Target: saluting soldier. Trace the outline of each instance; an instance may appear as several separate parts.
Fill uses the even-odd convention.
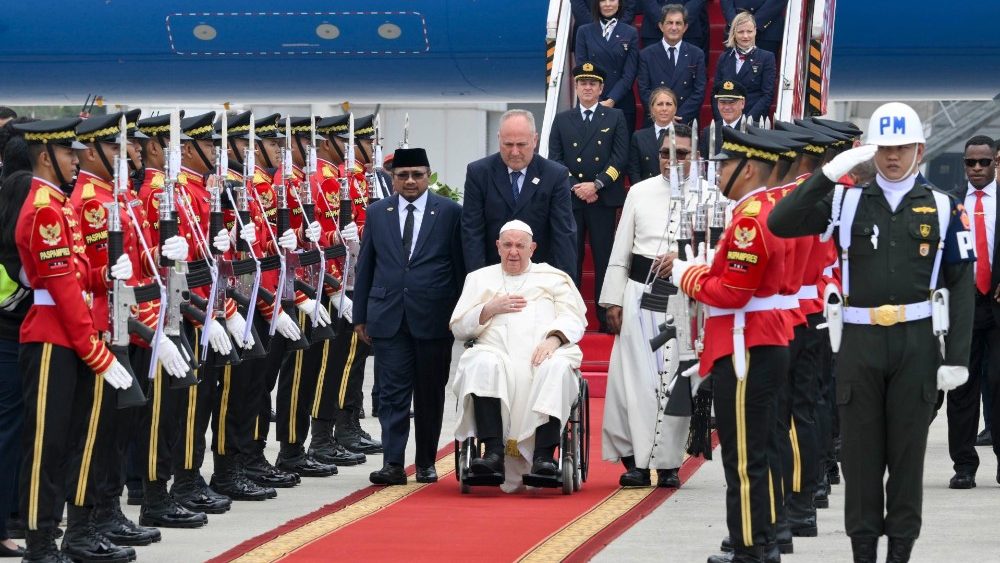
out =
[[[764,139],[724,128],[723,150],[713,158],[720,161],[720,192],[735,203],[732,220],[716,247],[714,260],[701,254],[689,261],[674,260],[672,276],[681,291],[706,306],[705,346],[699,360],[699,374],[712,376],[716,418],[726,482],[727,525],[734,550],[732,554],[708,557],[709,563],[763,561],[767,550],[771,561],[777,552],[772,518],[775,508],[769,470],[776,461],[767,452],[775,421],[773,396],[788,364],[788,330],[782,304],[787,300],[780,293],[785,275],[785,243],[770,232],[765,223],[773,205],[765,184],[783,148]]]
[[[581,280],[585,253],[585,240],[589,239],[595,273],[594,302],[599,300],[612,248],[617,210],[623,206],[625,200],[624,179],[628,155],[629,133],[622,110],[606,107],[598,102],[603,88],[605,72],[591,62],[583,62],[573,69],[578,106],[555,115],[549,140],[549,158],[566,166],[570,174],[574,217],[577,228],[577,281]],[[597,312],[602,332],[608,332],[604,309],[599,308]]]
[[[20,477],[20,512],[26,520],[27,561],[63,560],[63,556],[86,560],[127,561],[136,554],[131,548],[121,548],[99,535],[89,521],[98,495],[96,489],[111,458],[110,440],[98,440],[98,434],[110,431],[94,410],[105,392],[105,382],[115,389],[126,389],[133,384],[129,370],[117,360],[101,338],[92,306],[95,293],[107,293],[109,272],[114,279],[125,280],[132,277],[132,265],[127,253],[109,269],[90,266],[79,217],[67,197],[78,159],[74,151],[88,148],[78,142],[74,128],[81,120],[73,118],[14,125],[28,143],[34,178],[17,222],[15,239],[26,279],[34,290],[34,302],[21,327],[20,369],[23,380],[24,404],[24,447]],[[68,523],[62,546],[65,556],[58,554],[54,540],[61,515],[55,511],[60,499],[67,498]]]
[[[879,536],[889,535],[889,561],[907,561],[921,526],[922,482],[927,435],[939,389],[949,390],[967,380],[973,306],[972,260],[976,259],[964,207],[949,195],[917,182],[917,170],[926,142],[920,119],[910,106],[894,102],[879,107],[870,118],[866,145],[841,153],[779,203],[769,222],[776,235],[790,237],[824,233],[832,223],[838,225],[834,235],[840,250],[844,303],[843,316],[844,328],[836,369],[837,393],[842,435],[841,460],[846,481],[845,524],[856,561],[875,562]],[[876,181],[862,188],[834,187],[849,170],[873,157],[878,171]]]

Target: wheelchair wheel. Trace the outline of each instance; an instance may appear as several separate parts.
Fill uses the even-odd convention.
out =
[[[581,379],[581,385],[579,407],[579,413],[580,429],[579,433],[580,453],[578,460],[580,471],[581,488],[583,482],[587,481],[589,469],[590,451],[591,450],[590,433],[589,385],[585,379]]]

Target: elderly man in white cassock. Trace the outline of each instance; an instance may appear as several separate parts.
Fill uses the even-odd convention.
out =
[[[579,390],[576,372],[581,363],[582,354],[577,344],[585,332],[585,305],[571,277],[546,263],[531,263],[531,257],[536,247],[530,226],[515,219],[502,227],[497,243],[501,264],[484,267],[468,275],[462,293],[449,324],[456,339],[476,341],[460,358],[453,387],[458,403],[457,441],[477,436],[485,445],[484,455],[470,461],[470,471],[477,475],[504,475],[503,491],[513,492],[523,488],[522,475],[528,473],[551,476],[559,474],[553,456]]]

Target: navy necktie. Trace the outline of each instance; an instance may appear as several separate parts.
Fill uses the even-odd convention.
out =
[[[676,47],[668,47],[668,56],[669,62],[668,67],[671,72],[674,70],[676,63],[675,53]]]
[[[410,258],[413,237],[414,223],[414,217],[413,213],[416,207],[411,203],[406,206],[407,214],[405,218],[402,236],[402,242],[404,254],[408,262]]]
[[[510,173],[511,189],[513,197],[515,203],[517,203],[520,195],[519,180],[523,174],[519,171],[514,171]]]

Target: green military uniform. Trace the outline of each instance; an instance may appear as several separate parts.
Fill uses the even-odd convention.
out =
[[[848,255],[846,307],[868,308],[872,322],[855,319],[845,324],[836,370],[836,398],[840,414],[842,437],[841,459],[846,480],[845,517],[846,533],[853,538],[876,538],[881,535],[911,540],[919,535],[921,523],[922,481],[927,435],[937,396],[936,372],[939,365],[968,366],[973,306],[973,250],[964,208],[952,198],[946,198],[951,207],[945,232],[941,232],[934,189],[926,185],[914,184],[893,212],[880,185],[874,183],[862,189],[852,223]],[[832,215],[834,183],[819,172],[779,202],[770,217],[769,225],[777,236],[794,237],[823,233]],[[916,305],[930,300],[929,288],[937,250],[943,240],[940,273],[936,286],[950,289],[950,331],[946,339],[946,356],[942,360],[930,317],[919,318]],[[906,311],[886,315],[887,305],[909,305]],[[883,490],[883,479],[887,468],[890,476]]]

